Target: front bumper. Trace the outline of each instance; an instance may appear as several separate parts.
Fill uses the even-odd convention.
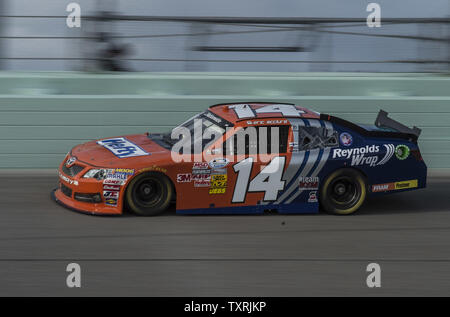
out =
[[[112,208],[100,203],[99,204],[85,203],[79,202],[69,198],[63,194],[60,188],[55,188],[51,193],[51,198],[56,202],[62,206],[68,209],[85,214],[94,215],[103,215],[107,216],[116,215],[121,215],[122,213],[120,209],[119,211],[116,207]]]
[[[83,162],[77,161],[76,164],[69,168],[64,165],[70,156],[68,154],[59,167],[59,187],[52,192],[52,198],[58,203],[69,209],[88,214],[103,215],[118,215],[122,214],[122,197],[124,190],[124,186],[105,185],[103,181],[89,178],[83,178],[83,175],[92,167]],[[106,194],[110,195],[108,198]]]

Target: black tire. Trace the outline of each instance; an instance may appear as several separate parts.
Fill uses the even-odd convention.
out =
[[[152,216],[157,215],[165,211],[169,206],[174,193],[174,189],[170,180],[167,176],[157,172],[147,172],[149,173],[144,173],[137,176],[131,181],[126,190],[126,202],[131,211],[140,216]]]
[[[361,173],[354,169],[347,168],[345,169],[340,169],[329,175],[321,187],[319,199],[322,209],[329,213],[339,215],[347,215],[356,212],[361,206],[365,200],[367,194],[365,178]]]

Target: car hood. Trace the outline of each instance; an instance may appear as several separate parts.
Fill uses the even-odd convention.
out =
[[[150,162],[157,160],[163,159],[168,156],[170,157],[170,151],[161,146],[150,138],[147,134],[137,134],[101,139],[78,145],[71,150],[71,155],[76,157],[77,160],[96,167],[137,167],[142,164],[146,165]]]

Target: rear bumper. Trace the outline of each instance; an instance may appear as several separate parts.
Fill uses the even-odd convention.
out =
[[[61,189],[57,188],[51,192],[51,197],[54,201],[68,209],[85,214],[94,215],[104,215],[108,216],[115,215],[121,215],[122,213],[121,209],[116,207],[110,207],[106,206],[102,203],[94,204],[96,203],[87,203],[73,200],[62,193]]]

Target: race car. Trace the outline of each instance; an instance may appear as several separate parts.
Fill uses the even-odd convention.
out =
[[[388,117],[388,113],[380,111],[374,125],[355,124],[327,114],[323,114],[292,104],[260,102],[239,103],[214,105],[167,133],[147,133],[107,138],[86,143],[73,147],[59,166],[59,187],[52,192],[53,199],[68,208],[86,213],[104,215],[118,215],[128,210],[142,216],[151,216],[163,213],[174,203],[176,212],[182,214],[248,214],[275,211],[279,213],[317,213],[320,209],[333,214],[343,215],[352,214],[361,207],[367,196],[402,192],[426,187],[427,168],[417,144],[421,129],[408,127]]]

